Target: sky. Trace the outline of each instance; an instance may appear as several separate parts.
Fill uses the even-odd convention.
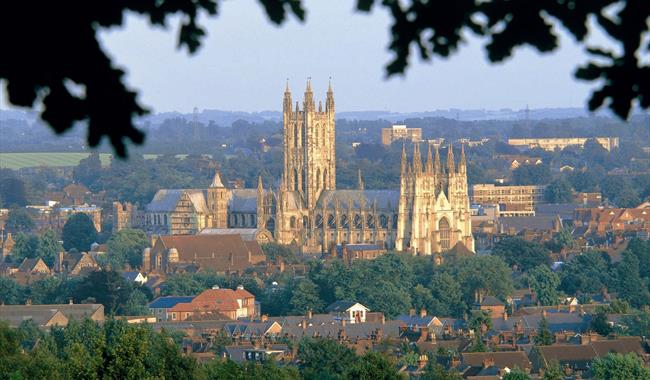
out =
[[[400,112],[413,112],[454,108],[477,109],[568,107],[584,107],[593,85],[573,79],[574,68],[587,61],[583,49],[575,44],[571,37],[563,35],[560,49],[553,54],[541,55],[528,48],[517,49],[515,57],[502,64],[489,64],[482,47],[483,41],[472,39],[456,54],[448,59],[434,58],[433,62],[423,62],[414,53],[406,75],[387,79],[384,68],[392,56],[388,50],[390,18],[384,8],[376,7],[371,14],[355,12],[355,0],[320,1],[306,0],[307,20],[303,24],[293,16],[279,27],[269,21],[258,1],[252,0],[221,1],[219,16],[200,20],[209,33],[201,48],[194,56],[177,48],[178,18],[171,19],[167,29],[152,28],[145,19],[132,14],[128,16],[124,27],[101,31],[100,36],[103,45],[116,64],[127,71],[127,86],[139,90],[139,100],[155,112],[192,112],[192,108],[237,111],[280,110],[285,82],[288,77],[295,101],[302,95],[307,77],[311,77],[317,101],[324,98],[328,80],[331,76],[338,111],[378,110]]]

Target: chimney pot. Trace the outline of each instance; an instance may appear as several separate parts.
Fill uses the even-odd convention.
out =
[[[421,308],[420,313],[420,317],[423,318],[427,316],[427,312],[425,308]]]

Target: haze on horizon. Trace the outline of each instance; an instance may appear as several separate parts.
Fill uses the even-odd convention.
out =
[[[280,111],[285,79],[289,79],[294,100],[301,100],[307,77],[311,77],[316,100],[324,100],[328,80],[331,76],[338,111],[354,111],[375,110],[399,112],[414,112],[454,108],[477,109],[574,107],[585,108],[592,85],[573,79],[574,68],[586,61],[586,56],[570,37],[563,34],[560,43],[561,47],[556,53],[541,55],[526,47],[515,50],[514,57],[502,64],[488,64],[480,41],[472,39],[456,54],[446,60],[434,59],[432,63],[423,62],[413,53],[406,75],[386,79],[384,68],[393,55],[386,49],[389,39],[389,17],[383,9],[376,8],[370,15],[353,11],[355,1],[322,2],[306,0],[307,19],[304,24],[292,17],[280,27],[271,24],[257,0],[222,1],[218,18],[201,18],[208,33],[198,53],[192,56],[176,48],[178,19],[170,20],[167,30],[151,27],[146,20],[134,15],[128,15],[125,28],[105,31],[100,34],[103,44],[119,66],[127,72],[127,85],[138,90],[140,101],[154,112],[191,112],[193,108],[232,111]],[[8,108],[3,88],[1,107]]]

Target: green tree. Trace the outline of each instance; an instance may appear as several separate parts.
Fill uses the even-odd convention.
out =
[[[8,232],[17,233],[27,233],[35,228],[35,224],[33,219],[30,213],[27,209],[23,208],[18,208],[16,209],[12,209],[9,213],[5,226]]]
[[[542,380],[563,380],[565,379],[565,375],[557,361],[553,361],[546,368],[542,377]]]
[[[368,351],[367,353],[360,357],[352,367],[346,372],[346,378],[355,379],[374,379],[395,380],[399,380],[403,379],[396,367],[390,360],[380,353],[373,351]]]
[[[612,288],[613,281],[610,272],[608,256],[599,252],[587,252],[580,255],[576,256],[570,261],[564,264],[560,273],[561,283],[560,289],[567,294],[577,294],[578,292],[587,293],[600,293],[603,288]]]
[[[144,231],[137,229],[122,229],[111,236],[107,243],[108,254],[111,260],[110,261],[114,266],[114,268],[123,268],[124,264],[128,264],[131,268],[139,268],[142,264],[142,251],[149,245],[149,241]]]
[[[8,277],[0,276],[0,303],[11,304],[18,304],[23,302],[23,288],[13,279]]]
[[[235,361],[229,360],[212,360],[207,363],[204,367],[208,380],[239,380],[244,378],[244,374],[242,369]]]
[[[600,380],[618,379],[643,380],[650,378],[650,369],[645,367],[642,360],[634,353],[630,353],[625,355],[616,353],[610,353],[604,357],[595,359],[592,363],[592,369],[595,379]]]
[[[650,313],[644,312],[636,312],[631,315],[623,316],[621,324],[627,328],[617,332],[626,334],[624,335],[641,336],[650,336]]]
[[[81,160],[78,165],[74,168],[73,173],[73,179],[89,187],[91,187],[99,178],[101,176],[102,166],[100,158],[99,153],[94,153],[89,156]]]
[[[463,301],[463,293],[459,284],[450,274],[443,272],[437,272],[432,277],[430,287],[433,300],[429,310],[436,315],[458,317],[462,317],[463,313],[465,312],[466,306]]]
[[[544,317],[542,317],[539,324],[538,328],[537,333],[534,338],[535,345],[539,345],[546,346],[550,345],[554,343],[554,336],[550,330],[547,319]]]
[[[37,253],[37,256],[42,258],[47,265],[51,267],[53,266],[56,257],[59,252],[63,251],[63,247],[58,238],[56,234],[53,230],[47,230],[39,237],[39,241]]]
[[[468,323],[469,327],[478,335],[482,335],[488,331],[492,328],[492,320],[489,312],[484,310],[480,311],[474,311],[472,314],[470,319]]]
[[[442,269],[458,281],[463,292],[463,297],[467,308],[474,303],[476,293],[478,292],[484,295],[492,295],[502,298],[509,296],[513,289],[512,273],[509,267],[500,257],[494,256],[477,256],[463,257],[457,260],[450,260],[442,265]]]
[[[417,311],[424,309],[431,313],[433,310],[432,306],[435,302],[431,291],[427,288],[420,284],[417,284],[413,290],[412,295],[412,305]]]
[[[15,238],[15,244],[11,252],[12,257],[14,261],[18,263],[22,262],[26,258],[33,258],[37,257],[40,245],[40,241],[38,237],[34,235],[29,235],[21,233]]]
[[[529,375],[522,371],[518,369],[513,369],[502,377],[503,380],[530,380],[531,378]]]
[[[550,169],[548,165],[544,164],[526,164],[520,166],[513,171],[513,182],[517,185],[545,185],[550,181],[551,177]]]
[[[293,251],[287,247],[287,246],[275,243],[266,243],[261,245],[261,247],[265,254],[268,262],[276,262],[280,258],[286,263],[291,264],[299,262]]]
[[[318,312],[322,311],[325,306],[319,296],[319,291],[318,287],[314,282],[307,278],[299,280],[294,287],[291,298],[289,302],[293,310],[293,314],[302,315],[306,314],[308,310]]]
[[[613,330],[609,323],[607,316],[607,313],[605,309],[600,308],[597,312],[593,317],[590,324],[591,329],[603,336],[609,335]]]
[[[432,360],[430,360],[425,368],[424,372],[419,379],[426,380],[462,380],[462,376],[457,372],[452,370],[448,371],[443,366]]]
[[[80,282],[75,290],[73,295],[76,302],[83,302],[84,300],[91,299],[104,305],[106,314],[111,315],[120,314],[124,312],[125,305],[130,299],[133,289],[132,285],[125,280],[120,273],[113,271],[96,271],[91,273]]]
[[[64,225],[62,235],[63,245],[66,250],[75,249],[81,252],[90,250],[91,245],[96,241],[97,236],[97,232],[93,223],[87,215],[82,213],[77,213],[70,216]]]
[[[569,203],[573,201],[573,197],[571,185],[566,179],[562,178],[558,178],[547,185],[544,192],[544,200],[549,203]]]
[[[22,207],[27,205],[26,191],[24,182],[20,179],[15,177],[13,174],[7,176],[4,172],[0,174],[0,206],[7,208],[8,207]]]
[[[346,372],[356,363],[356,357],[353,351],[331,339],[309,338],[304,338],[299,342],[297,357],[300,362],[301,373],[305,379],[320,379],[324,378],[335,379],[344,379]]]
[[[647,281],[640,276],[640,267],[639,258],[629,251],[623,252],[623,260],[616,265],[617,283],[617,288],[620,299],[626,301],[631,305],[637,308],[650,304],[650,293],[647,286]]]
[[[529,273],[529,279],[531,288],[535,293],[539,302],[545,306],[557,305],[559,298],[558,288],[560,284],[559,276],[552,271],[547,265],[539,265],[531,270]]]
[[[512,237],[500,240],[495,246],[493,250],[493,254],[503,259],[508,265],[512,266],[516,265],[519,270],[526,272],[531,269],[540,265],[549,263],[550,259],[548,253],[541,244],[535,242],[531,242],[518,237]]]

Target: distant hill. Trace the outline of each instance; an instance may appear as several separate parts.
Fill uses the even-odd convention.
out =
[[[417,112],[365,111],[359,111],[337,112],[337,119],[358,120],[370,121],[375,120],[384,120],[395,122],[416,118],[439,117],[464,121],[497,120],[523,120],[528,118],[532,120],[572,118],[579,117],[586,117],[593,115],[583,108],[542,108],[540,109],[520,110],[504,109],[496,110],[476,109],[472,110],[458,109],[438,110]],[[281,120],[283,114],[278,111],[247,112],[239,111],[228,111],[205,109],[197,114],[197,119],[202,123],[207,124],[211,121],[219,126],[226,127],[230,126],[236,121],[241,120],[251,123],[262,123],[266,121],[276,122]],[[193,113],[167,112],[150,114],[140,119],[138,123],[156,125],[160,124],[166,119],[174,118],[193,119]],[[37,114],[32,111],[10,110],[0,110],[0,120],[25,120],[31,123],[36,120]],[[595,113],[599,116],[612,116],[606,111]]]

